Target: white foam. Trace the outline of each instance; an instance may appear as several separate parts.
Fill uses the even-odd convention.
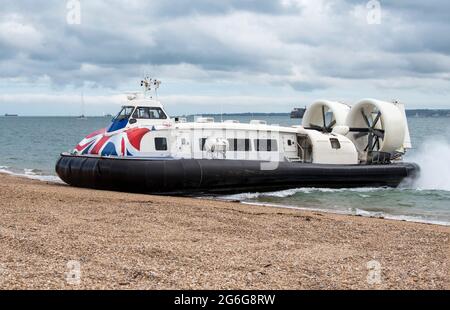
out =
[[[52,175],[42,175],[37,173],[38,170],[34,169],[30,169],[26,168],[23,173],[16,172],[12,171],[9,168],[11,167],[4,166],[0,166],[0,173],[3,173],[16,176],[37,180],[48,182],[59,183],[64,183],[58,176]]]
[[[288,205],[265,203],[253,202],[249,202],[243,201],[242,204],[261,206],[279,208],[284,208],[298,210],[307,211],[311,211],[327,213],[345,215],[349,215],[358,216],[379,218],[399,221],[403,221],[419,223],[439,225],[446,226],[450,226],[450,222],[436,220],[432,220],[428,219],[418,216],[396,215],[387,214],[382,212],[374,212],[358,209],[349,209],[348,211],[338,210],[334,210],[318,208],[310,208],[300,207]]]
[[[24,174],[27,175],[31,176],[38,175],[38,171],[40,170],[35,169],[31,169],[25,168],[24,170]]]
[[[238,194],[228,195],[218,197],[221,199],[228,200],[240,200],[238,201],[254,199],[260,197],[261,193],[242,193]]]
[[[418,216],[398,215],[394,215],[382,212],[374,212],[357,209],[356,210],[356,215],[358,215],[368,217],[374,217],[387,219],[404,221],[421,223],[432,224],[447,226],[450,226],[450,222],[435,220],[426,219],[422,217]]]
[[[441,138],[430,138],[429,142],[426,142],[421,146],[416,154],[408,158],[408,160],[417,163],[421,167],[420,177],[411,184],[414,188],[425,190],[437,190],[450,191],[450,146],[449,142],[444,140]]]
[[[345,192],[366,193],[384,191],[389,190],[393,190],[388,188],[374,188],[370,187],[354,188],[319,188],[306,187],[302,188],[297,188],[271,192],[251,192],[229,195],[221,196],[220,199],[231,200],[250,200],[255,199],[261,197],[269,197],[284,198],[293,196],[298,193],[306,194],[321,193],[338,193]],[[363,194],[359,194],[362,196],[368,196]]]
[[[342,209],[338,209],[315,207],[303,207],[274,203],[259,202],[254,200],[263,197],[272,197],[281,198],[290,197],[298,193],[307,195],[312,194],[323,193],[334,194],[332,193],[352,192],[356,195],[363,198],[369,198],[371,193],[378,194],[389,191],[411,191],[411,188],[399,188],[395,189],[391,188],[375,188],[366,187],[362,188],[342,188],[338,189],[326,188],[299,188],[273,192],[261,192],[245,193],[218,197],[219,199],[230,200],[237,200],[244,204],[293,209],[314,211],[338,214],[355,215],[367,217],[385,218],[387,219],[423,223],[450,226],[450,222],[439,220],[430,219],[417,215],[412,216],[408,215],[395,215],[378,211],[369,211],[356,208]],[[422,189],[425,191],[430,189]]]

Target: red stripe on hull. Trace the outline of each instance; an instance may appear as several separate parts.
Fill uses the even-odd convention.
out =
[[[100,150],[109,139],[111,137],[107,136],[103,136],[96,144],[93,149],[92,149],[90,153],[96,155],[98,154]]]
[[[140,147],[141,141],[144,135],[148,132],[150,132],[151,131],[147,128],[134,128],[136,129],[131,129],[127,131],[128,140],[129,140],[131,144],[135,149],[140,150]]]
[[[125,141],[123,137],[121,140],[121,152],[122,156],[125,156]]]
[[[75,148],[76,150],[80,152],[84,150],[84,149],[89,146],[94,142],[92,141],[89,142],[83,145],[78,144]]]

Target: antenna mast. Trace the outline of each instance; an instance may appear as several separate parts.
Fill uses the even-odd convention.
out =
[[[157,91],[161,83],[162,82],[156,79],[154,79],[153,82],[155,92],[155,96],[157,100],[158,99],[158,95]]]
[[[146,76],[141,82],[140,84],[143,89],[144,97],[147,97],[147,93],[150,92],[151,92],[152,88],[153,87],[155,94],[156,99],[158,98],[158,94],[157,91],[160,86],[161,83],[162,82],[156,79],[153,79],[148,76]],[[150,97],[151,98],[152,98],[151,94]]]

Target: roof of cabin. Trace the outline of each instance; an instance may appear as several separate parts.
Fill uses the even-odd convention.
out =
[[[137,98],[135,99],[129,100],[129,99],[122,105],[125,106],[135,106],[154,107],[158,107],[162,108],[163,107],[160,101],[154,99],[148,98]]]
[[[174,128],[181,129],[221,129],[244,130],[254,130],[271,131],[275,131],[295,133],[299,131],[297,128],[274,125],[260,124],[241,123],[221,122],[202,123],[192,122],[188,122],[184,123],[176,123]]]

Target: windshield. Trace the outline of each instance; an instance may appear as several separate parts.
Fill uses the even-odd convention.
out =
[[[134,109],[134,107],[132,106],[126,106],[122,108],[122,109],[117,115],[114,119],[116,121],[125,120],[123,119],[128,119],[132,113]]]
[[[167,119],[167,117],[160,107],[138,107],[134,113],[133,114],[133,118],[142,119]]]

